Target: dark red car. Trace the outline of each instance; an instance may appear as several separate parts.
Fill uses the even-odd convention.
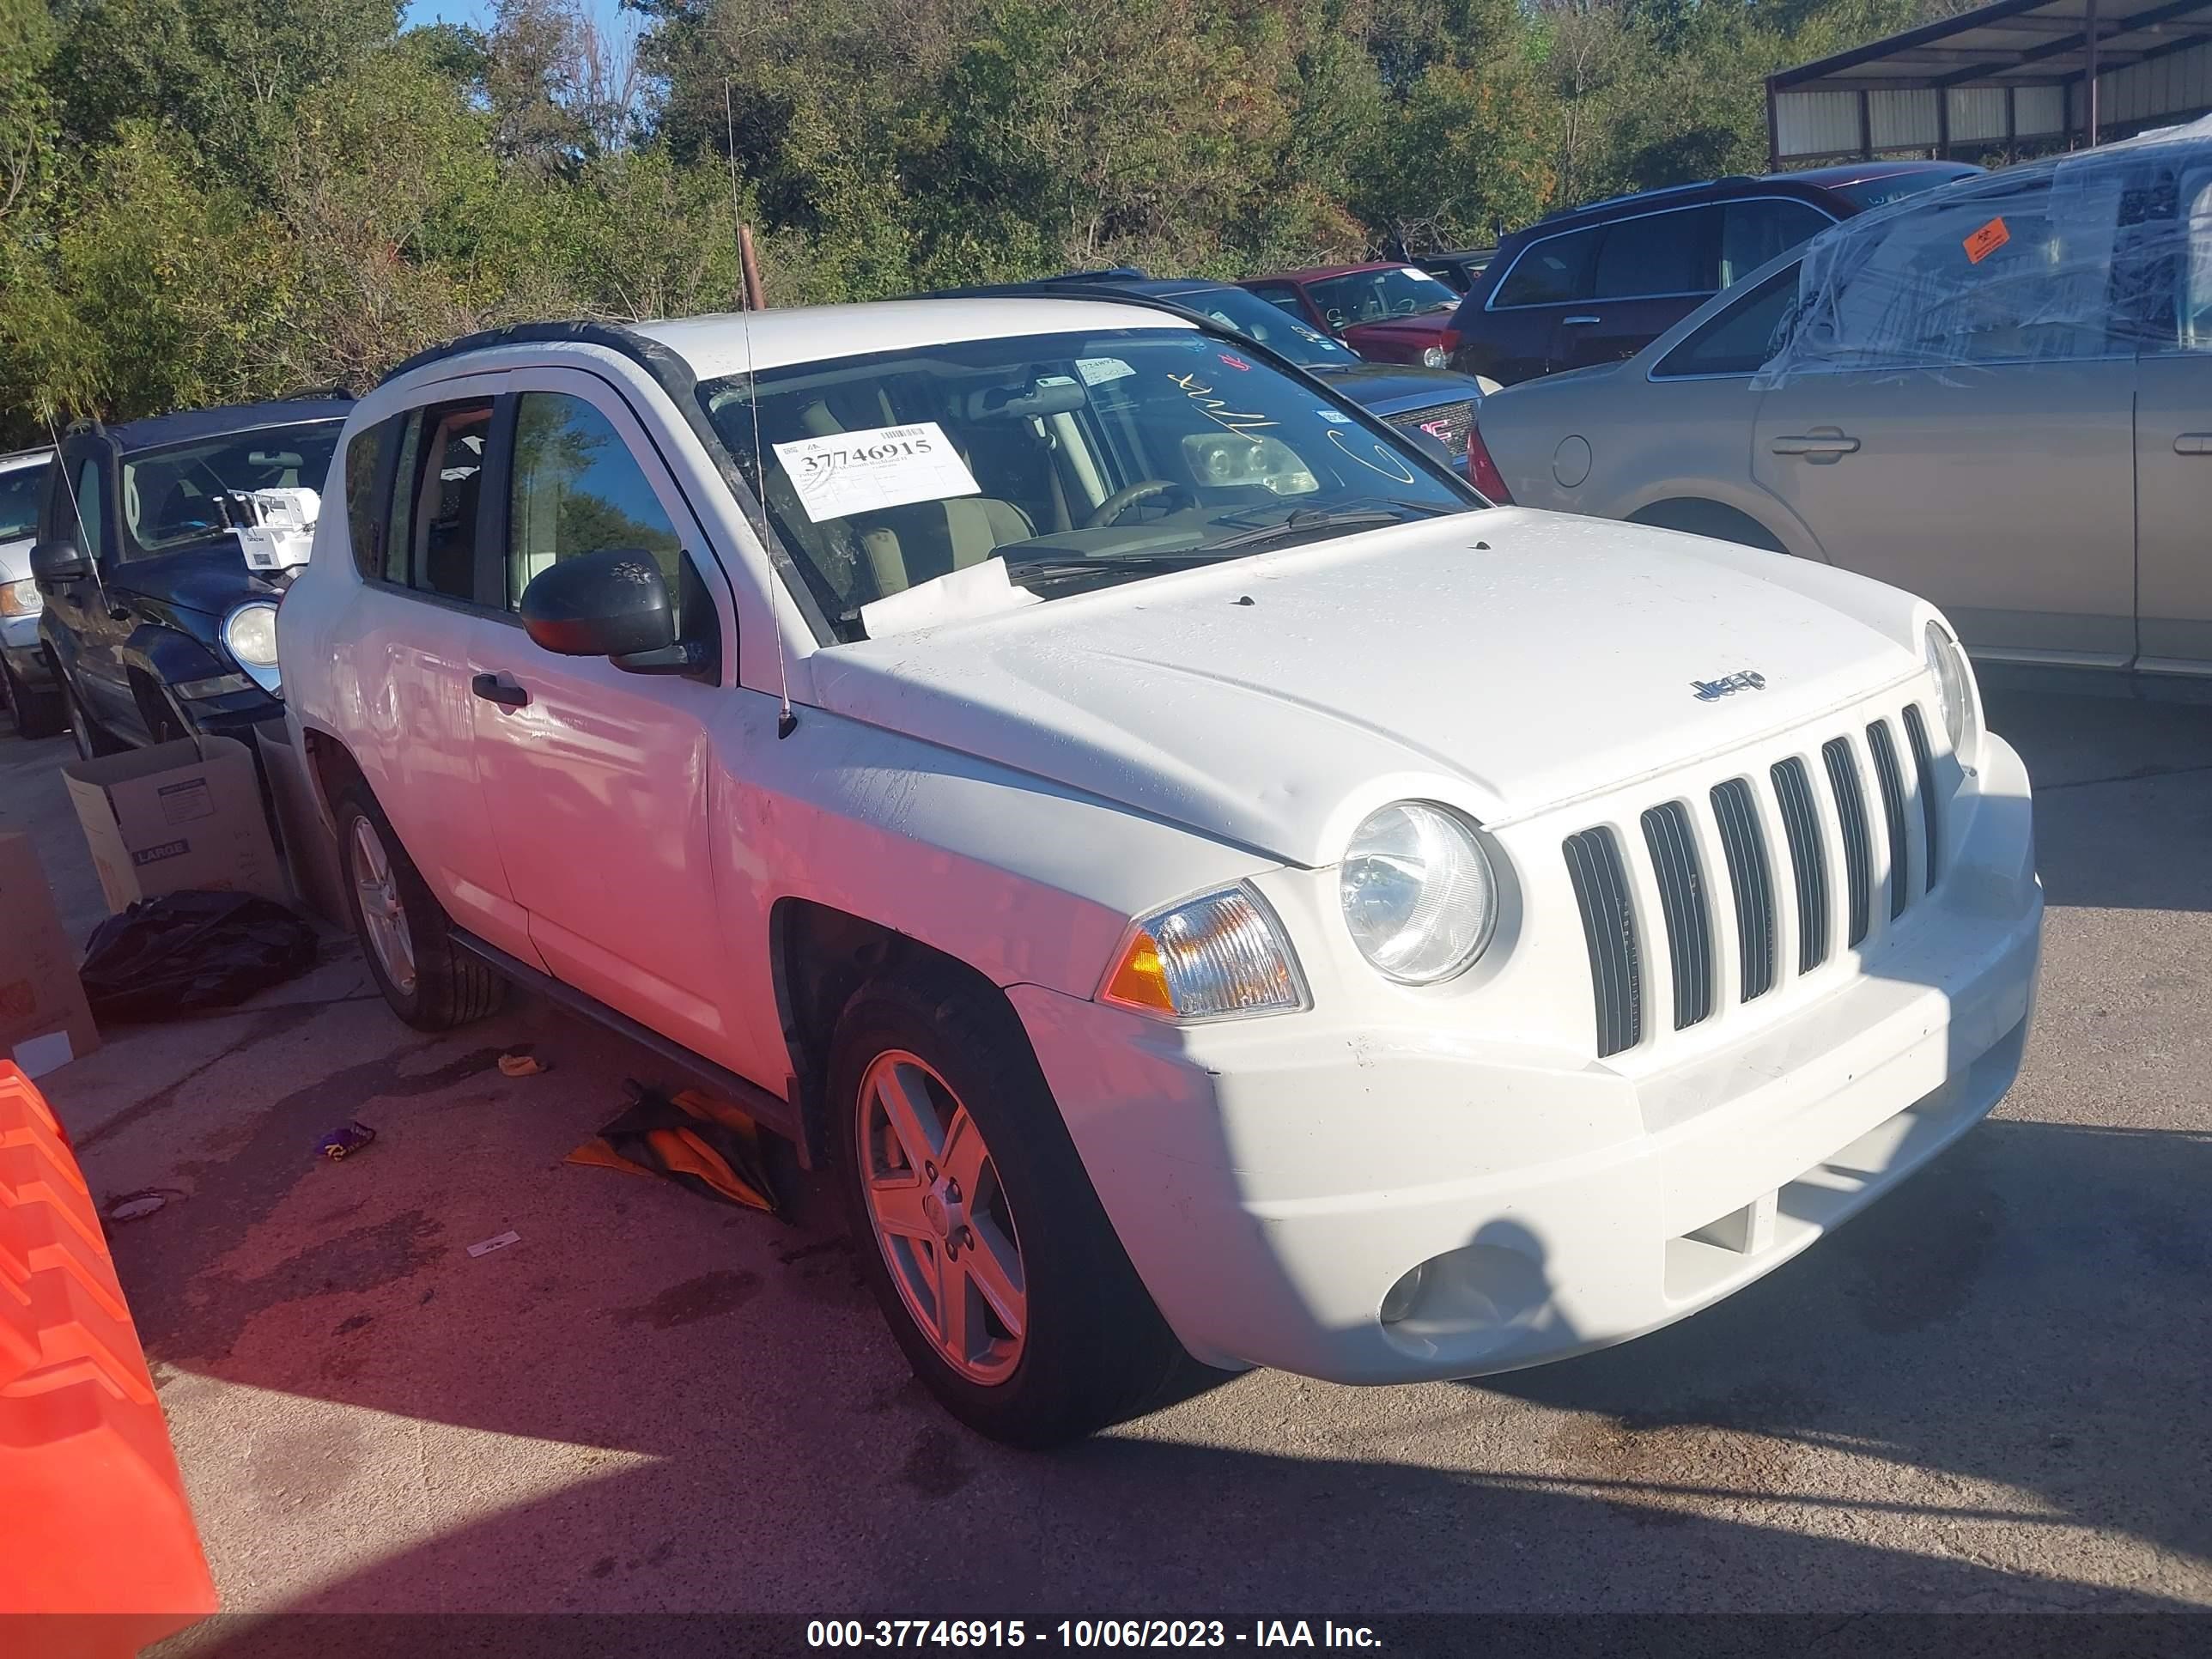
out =
[[[1362,357],[1373,362],[1444,367],[1448,354],[1443,336],[1462,295],[1431,273],[1401,262],[1372,262],[1364,264],[1317,267],[1248,279],[1239,284],[1292,315],[1340,338]]]

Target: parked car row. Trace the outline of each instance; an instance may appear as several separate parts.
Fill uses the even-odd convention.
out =
[[[2212,672],[2212,121],[2190,129],[1966,179],[1829,232],[1809,248],[1768,261],[1624,362],[1517,385],[1486,400],[1474,452],[1492,491],[1530,505],[1672,527],[1857,572],[1920,592],[1943,607],[1978,657],[2021,664],[2172,675]]]
[[[93,423],[71,428],[43,473],[38,538],[27,561],[40,607],[37,647],[23,647],[27,663],[40,654],[82,755],[93,757],[200,732],[238,736],[281,714],[276,644],[276,608],[296,567],[270,560],[257,570],[240,530],[260,526],[255,499],[272,491],[313,502],[325,485],[349,401],[295,400],[170,414],[108,428]]]
[[[1504,384],[1631,356],[1715,294],[1837,222],[1984,170],[1966,163],[1918,161],[1863,162],[1760,178],[1734,178],[1615,198],[1553,216],[1504,239],[1441,329],[1438,362]]]
[[[48,737],[59,730],[64,719],[50,662],[38,635],[44,602],[30,566],[52,451],[39,449],[0,455],[0,703],[18,733],[27,738]]]
[[[1464,476],[1468,471],[1468,439],[1485,383],[1443,368],[1372,361],[1315,322],[1273,306],[1243,287],[1198,278],[1155,279],[1133,266],[1066,274],[1039,283],[957,290],[962,295],[1009,294],[1079,286],[1136,295],[1188,308],[1301,369],[1322,378],[1351,400],[1387,421],[1413,441],[1425,445]]]

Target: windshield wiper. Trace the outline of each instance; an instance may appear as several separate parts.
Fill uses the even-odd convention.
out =
[[[1251,547],[1284,536],[1296,536],[1316,531],[1350,530],[1359,527],[1412,522],[1437,514],[1424,508],[1409,506],[1388,510],[1300,508],[1293,511],[1287,518],[1209,544],[1208,550],[1214,553]]]
[[[1094,557],[1043,557],[1006,560],[1008,579],[1018,583],[1088,574],[1111,574],[1117,571],[1152,572],[1194,567],[1217,562],[1212,552],[1176,551],[1122,554]]]

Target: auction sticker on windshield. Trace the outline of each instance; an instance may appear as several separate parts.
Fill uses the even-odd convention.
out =
[[[860,430],[772,445],[808,517],[817,524],[866,511],[980,493],[980,487],[936,422]]]

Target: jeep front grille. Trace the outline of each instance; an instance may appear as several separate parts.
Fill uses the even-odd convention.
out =
[[[1913,763],[1910,790],[1891,717],[1820,744],[1817,769],[1796,753],[1712,786],[1703,798],[1671,798],[1640,812],[1642,871],[1629,864],[1629,836],[1604,823],[1567,836],[1562,845],[1589,948],[1598,1054],[1617,1054],[1644,1042],[1643,929],[1663,929],[1674,1030],[1687,1029],[1775,988],[1786,893],[1799,976],[1818,970],[1832,955],[1831,849],[1840,849],[1844,937],[1850,948],[1865,943],[1880,913],[1894,923],[1931,889],[1941,870],[1935,762],[1919,708],[1907,705],[1899,713]],[[1733,975],[1724,974],[1715,904],[1734,922]],[[1917,860],[1911,832],[1916,797],[1924,829]],[[1656,902],[1640,910],[1637,896],[1643,872]],[[1877,867],[1888,903],[1878,913]]]
[[[1641,1037],[1641,963],[1632,900],[1618,842],[1611,829],[1598,827],[1566,838],[1565,850],[1586,935],[1595,994],[1598,1054],[1606,1056],[1635,1046]]]
[[[1776,917],[1769,860],[1748,780],[1735,777],[1712,788],[1711,801],[1734,897],[1738,940],[1739,999],[1747,1002],[1767,992],[1774,983]]]

